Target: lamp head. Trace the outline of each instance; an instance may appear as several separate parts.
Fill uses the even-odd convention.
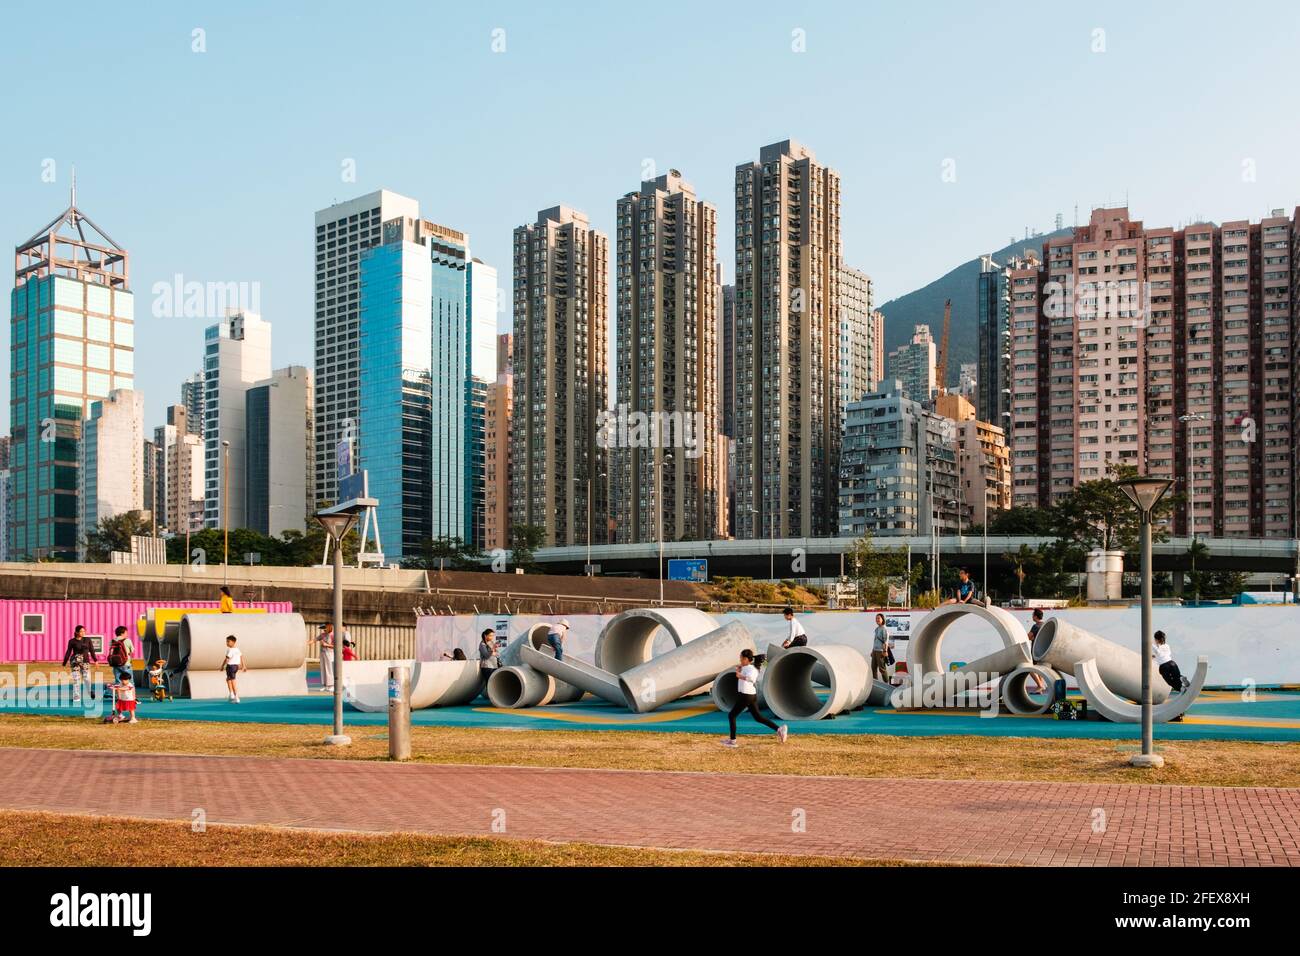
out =
[[[1137,476],[1123,479],[1116,483],[1133,504],[1144,516],[1148,516],[1173,483],[1172,479],[1146,476]]]

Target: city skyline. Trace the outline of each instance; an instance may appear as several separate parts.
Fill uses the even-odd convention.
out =
[[[719,213],[719,260],[732,281],[733,164],[762,144],[793,138],[809,144],[843,177],[844,260],[873,276],[877,304],[886,302],[1029,227],[1047,230],[1058,212],[1068,225],[1095,205],[1125,201],[1146,221],[1180,225],[1199,217],[1219,223],[1298,205],[1293,161],[1300,134],[1247,94],[1260,83],[1283,89],[1295,17],[1276,4],[1275,29],[1261,31],[1255,18],[1220,18],[1213,56],[1255,63],[1249,78],[1223,75],[1178,111],[1134,111],[1131,125],[1108,123],[1115,136],[1086,136],[1087,113],[1017,140],[1016,163],[1009,162],[1003,117],[1052,105],[1059,83],[1102,99],[1148,84],[1197,54],[1195,12],[1173,21],[1154,12],[1106,4],[1082,12],[1052,11],[1030,26],[956,8],[940,21],[910,22],[904,13],[853,9],[787,12],[759,3],[748,19],[694,8],[680,42],[700,55],[680,57],[689,76],[733,76],[749,56],[764,55],[776,80],[770,102],[748,114],[720,109],[717,95],[635,124],[595,123],[580,137],[519,163],[509,144],[541,135],[549,116],[518,91],[549,89],[537,70],[558,43],[581,45],[607,80],[593,95],[592,115],[614,117],[617,103],[631,101],[660,51],[611,43],[624,16],[601,8],[559,28],[524,7],[454,15],[411,7],[376,22],[346,7],[310,20],[293,9],[263,11],[253,26],[240,3],[216,11],[104,11],[78,5],[61,39],[72,84],[111,67],[139,102],[151,105],[140,117],[88,114],[12,145],[0,158],[0,198],[15,244],[65,206],[75,164],[84,207],[130,251],[142,353],[135,386],[146,398],[146,423],[158,423],[177,398],[177,373],[166,357],[183,352],[199,360],[202,330],[221,315],[157,316],[156,305],[184,300],[182,283],[245,284],[260,300],[249,306],[277,327],[273,366],[311,365],[312,285],[306,226],[312,211],[382,188],[423,199],[433,220],[454,222],[476,238],[475,253],[500,270],[499,284],[508,288],[509,229],[551,203],[585,210],[594,228],[613,235],[617,200],[627,185],[679,167]],[[430,21],[437,25],[438,51],[481,96],[438,109],[457,128],[456,150],[441,149],[443,124],[398,123],[416,95],[368,96],[363,82],[338,94],[347,106],[365,105],[344,128],[334,117],[337,101],[316,103],[302,79],[267,85],[265,75],[312,77],[315,58],[384,41],[387,60],[399,64],[407,47],[418,50]],[[30,11],[15,10],[0,50],[15,75],[36,67],[36,49],[17,41],[37,27]],[[127,38],[158,53],[154,61],[108,60]],[[13,128],[36,129],[37,100],[15,100]],[[893,148],[880,146],[880,133],[906,126],[909,138]],[[801,91],[833,83],[840,93],[827,104]],[[1174,164],[1155,161],[1173,142],[1189,144]],[[961,78],[977,66],[986,80],[976,95]],[[1196,117],[1214,116],[1215,137],[1202,140]],[[922,67],[903,59],[920,42],[930,53]],[[914,242],[896,242],[898,231],[923,222]],[[154,69],[168,70],[166,89],[149,81]],[[498,330],[510,328],[508,309],[498,313]],[[8,377],[8,351],[0,357],[0,374]],[[867,42],[871,56],[848,55]]]

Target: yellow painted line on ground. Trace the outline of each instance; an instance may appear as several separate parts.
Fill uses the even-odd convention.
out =
[[[564,713],[552,708],[535,708],[511,709],[487,707],[485,708],[473,708],[475,712],[517,716],[522,716],[566,722],[608,725],[617,725],[672,722],[710,713],[721,713],[714,707],[695,707],[656,712],[630,717],[616,717],[601,715],[589,715],[576,712]]]
[[[1211,726],[1238,726],[1289,729],[1300,729],[1300,720],[1280,718],[1259,718],[1235,716],[1193,716],[1189,714],[1184,717],[1183,723]],[[904,710],[885,709],[873,711],[878,714],[917,715],[980,718],[981,711],[972,709],[934,708]],[[998,713],[998,719],[1006,718],[1050,720],[1055,719],[1047,715],[1017,715],[1006,713]]]
[[[1213,717],[1198,717],[1189,715],[1184,717],[1183,723],[1187,724],[1233,726],[1293,729],[1300,728],[1300,720],[1291,720],[1279,718],[1260,718],[1227,716]]]

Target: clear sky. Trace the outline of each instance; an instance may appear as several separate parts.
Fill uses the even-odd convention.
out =
[[[273,324],[275,365],[312,364],[313,211],[382,186],[419,199],[424,217],[469,232],[473,254],[498,267],[508,289],[511,230],[555,203],[575,206],[612,234],[616,199],[639,185],[643,170],[677,168],[719,211],[719,257],[731,275],[734,165],[756,159],[761,145],[789,138],[801,140],[843,175],[844,256],[876,279],[879,303],[926,283],[962,261],[1079,211],[1128,199],[1133,215],[1154,225],[1263,216],[1300,203],[1300,129],[1296,102],[1300,9],[1294,2],[1064,3],[558,3],[224,2],[24,5],[5,8],[0,29],[0,87],[5,93],[0,160],[0,236],[16,246],[64,208],[75,163],[80,207],[129,251],[137,308],[137,378],[152,427],[177,398],[181,378],[200,367],[204,318],[154,318],[153,285],[179,274],[187,281],[257,283],[262,315]],[[8,382],[8,348],[0,350],[0,374]],[[355,182],[342,181],[347,162],[355,163]]]

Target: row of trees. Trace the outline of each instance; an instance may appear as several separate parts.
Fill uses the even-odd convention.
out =
[[[1054,505],[1043,508],[1017,507],[996,513],[989,523],[988,535],[1053,538],[1035,549],[1023,544],[1016,550],[1002,555],[1001,567],[991,568],[987,589],[995,596],[1023,595],[1027,581],[1031,595],[1043,598],[1067,598],[1078,595],[1077,575],[1084,569],[1087,552],[1096,549],[1138,552],[1140,537],[1140,518],[1118,482],[1137,473],[1133,467],[1112,465],[1107,477],[1082,483]],[[857,541],[846,562],[869,604],[885,604],[890,584],[908,583],[906,549],[878,547],[869,535]],[[1234,572],[1190,572],[1184,593],[1210,599],[1230,598],[1244,589],[1246,575]],[[1182,495],[1167,495],[1154,510],[1153,539],[1159,541],[1168,540],[1167,521],[1181,502]],[[915,600],[921,583],[929,579],[928,556],[913,554],[910,585]],[[941,567],[940,591],[948,594],[957,584],[957,568]],[[1157,596],[1169,596],[1173,590],[1172,576],[1158,573],[1153,583]],[[1208,547],[1198,540],[1188,553],[1193,569],[1208,556]],[[979,537],[984,530],[976,524],[966,534]]]

